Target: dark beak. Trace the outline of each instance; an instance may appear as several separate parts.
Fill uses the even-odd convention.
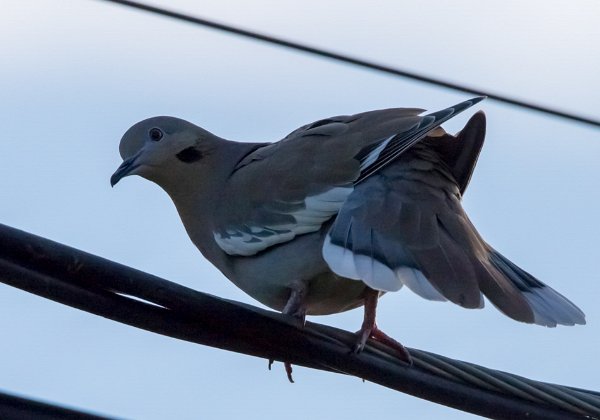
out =
[[[134,156],[124,161],[113,174],[110,179],[111,187],[113,187],[124,177],[130,174],[133,170],[140,165],[135,163],[139,155],[139,153]]]

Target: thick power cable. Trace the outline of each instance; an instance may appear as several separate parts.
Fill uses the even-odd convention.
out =
[[[356,339],[354,334],[334,328],[309,322],[303,328],[293,318],[240,303],[211,296],[134,269],[4,225],[0,225],[0,281],[46,298],[126,324],[175,338],[268,359],[273,359],[322,370],[348,374],[412,395],[461,410],[493,418],[564,419],[600,419],[600,396],[596,392],[540,382],[411,348],[414,365],[409,367],[397,358],[391,350],[379,343],[370,341],[364,351],[357,355],[350,351]]]

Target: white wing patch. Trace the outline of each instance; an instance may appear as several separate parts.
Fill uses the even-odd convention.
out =
[[[404,266],[396,269],[396,274],[409,289],[425,299],[437,301],[448,301],[427,279],[421,271],[414,268]]]
[[[248,256],[253,255],[271,246],[292,240],[295,236],[320,230],[322,224],[337,213],[350,193],[354,190],[352,186],[346,187],[336,187],[316,195],[307,197],[304,201],[304,208],[290,213],[285,213],[294,217],[295,223],[259,226],[253,225],[245,225],[226,229],[224,234],[217,232],[213,233],[216,242],[223,251],[230,255]]]
[[[380,155],[382,151],[386,148],[389,143],[396,135],[394,134],[382,142],[374,149],[362,160],[360,164],[360,168],[361,172],[365,169],[370,166],[375,162],[376,162]]]
[[[420,270],[411,267],[403,266],[394,269],[377,260],[366,255],[356,254],[349,249],[333,244],[329,235],[327,235],[322,252],[324,259],[334,273],[345,278],[362,281],[371,288],[382,291],[390,292],[397,291],[404,285],[423,298],[430,300],[443,301],[447,300],[438,290],[433,287]]]

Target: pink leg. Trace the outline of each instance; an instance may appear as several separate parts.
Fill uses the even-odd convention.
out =
[[[306,312],[304,301],[306,291],[305,285],[300,282],[296,282],[293,286],[291,290],[290,296],[282,312],[284,314],[290,315],[298,319],[304,327],[305,324]],[[284,362],[284,366],[289,382],[294,383],[292,375],[292,365],[288,362]],[[274,360],[270,358],[268,367],[270,371]]]
[[[379,292],[373,289],[367,288],[365,295],[364,312],[364,319],[361,328],[357,333],[358,337],[357,343],[354,348],[354,352],[357,353],[361,352],[364,348],[368,339],[371,338],[380,342],[397,351],[399,358],[401,359],[410,365],[412,365],[412,359],[409,353],[403,345],[387,335],[376,326],[376,309],[379,296]]]

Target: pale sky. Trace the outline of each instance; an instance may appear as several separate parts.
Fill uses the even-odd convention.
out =
[[[112,190],[108,179],[120,162],[118,143],[125,130],[136,121],[156,115],[172,115],[190,120],[223,137],[236,140],[274,141],[301,125],[324,117],[402,105],[437,110],[469,96],[335,63],[94,0],[0,1],[0,119],[4,132],[0,160],[1,222],[160,276],[204,292],[257,305],[215,270],[191,244],[167,195],[156,186],[138,177],[127,178]],[[599,221],[600,131],[488,101],[478,105],[488,116],[487,142],[463,204],[487,242],[580,306],[587,315],[588,325],[552,329],[513,322],[488,304],[484,310],[466,310],[451,304],[426,301],[406,289],[382,298],[378,321],[383,330],[406,345],[545,381],[598,390],[597,350],[600,346]],[[146,419],[243,418],[249,419],[374,418],[464,419],[473,416],[348,377],[296,367],[294,385],[289,384],[280,363],[269,373],[267,361],[171,339],[100,318],[0,284],[0,390],[115,416]],[[498,3],[463,0],[451,2],[343,1],[160,1],[154,3],[323,47],[599,118],[600,6],[596,1],[505,1]],[[362,310],[310,320],[354,331],[360,327]],[[459,131],[472,111],[446,124],[448,131]]]

